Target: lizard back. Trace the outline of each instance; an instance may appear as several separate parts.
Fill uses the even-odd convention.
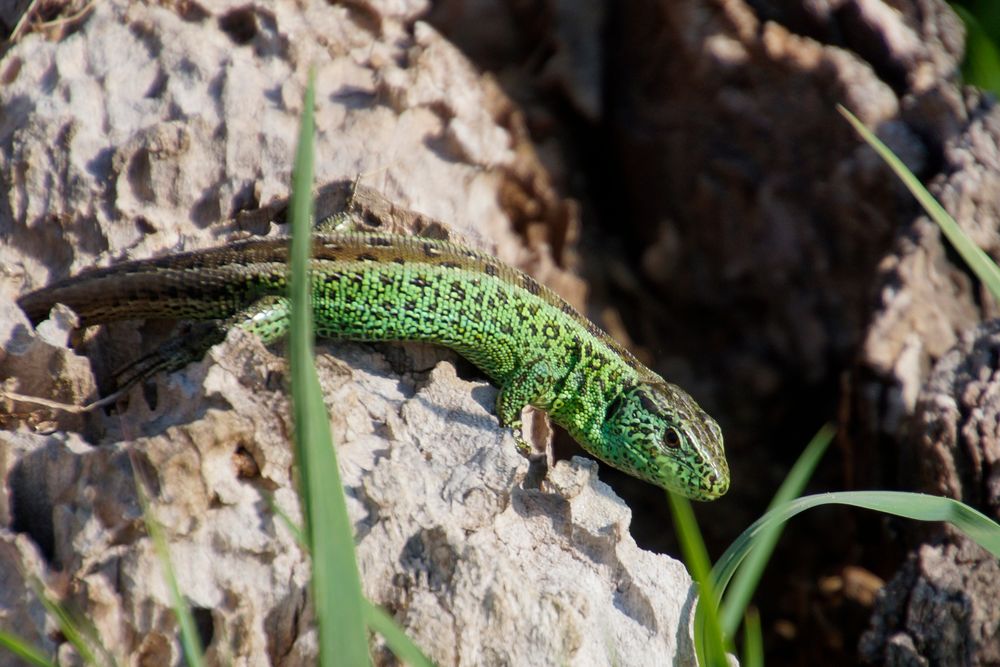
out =
[[[162,318],[191,319],[223,319],[231,316],[250,301],[266,294],[283,295],[287,289],[288,239],[278,238],[240,240],[228,245],[155,258],[127,261],[103,268],[89,270],[24,295],[17,301],[34,325],[44,319],[53,305],[60,302],[72,308],[81,318],[81,326],[128,319]],[[451,242],[411,236],[365,232],[348,232],[314,235],[311,261],[314,277],[354,264],[387,266],[394,271],[404,266],[424,266],[442,269],[436,275],[459,274],[465,279],[490,280],[521,290],[564,315],[615,354],[641,377],[653,375],[625,348],[546,286],[490,255]]]

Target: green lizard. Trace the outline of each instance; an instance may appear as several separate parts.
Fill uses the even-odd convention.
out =
[[[316,333],[320,336],[365,341],[423,341],[450,347],[480,368],[500,387],[495,409],[502,425],[512,428],[520,451],[529,450],[520,433],[522,409],[528,405],[544,410],[592,455],[640,479],[695,499],[708,500],[724,495],[730,483],[720,427],[685,392],[660,377],[549,289],[491,256],[452,243],[391,234],[348,232],[314,235],[311,274]],[[82,327],[116,320],[158,318],[213,320],[208,333],[199,339],[178,342],[137,362],[122,381],[124,387],[161,370],[175,370],[198,358],[233,326],[245,328],[269,343],[283,337],[288,327],[287,275],[288,239],[253,239],[216,248],[121,264],[87,272],[22,296],[18,302],[34,324],[46,318],[52,305],[63,302],[80,316]]]

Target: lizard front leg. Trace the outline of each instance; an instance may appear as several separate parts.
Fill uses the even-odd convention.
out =
[[[525,407],[530,406],[545,410],[549,408],[556,394],[556,389],[561,377],[553,369],[551,363],[542,358],[537,358],[523,365],[501,385],[496,404],[496,411],[501,425],[512,429],[518,452],[527,458],[532,459],[533,450],[523,435],[522,412]]]

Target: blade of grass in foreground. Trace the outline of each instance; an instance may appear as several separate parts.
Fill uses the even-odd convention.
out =
[[[915,197],[928,214],[938,225],[956,250],[971,269],[998,301],[1000,301],[1000,267],[966,235],[956,222],[900,160],[871,132],[852,114],[842,106],[838,105],[837,109],[863,138],[882,158],[893,170]]]
[[[748,555],[736,574],[720,607],[720,623],[724,636],[733,637],[773,551],[774,547],[783,531],[784,523],[774,523],[763,530],[758,540],[756,548]],[[828,423],[814,436],[792,468],[767,508],[770,510],[799,496],[807,483],[834,436],[836,430]]]
[[[432,662],[425,656],[385,610],[365,599],[365,617],[367,626],[374,631],[379,633],[385,640],[388,646],[397,658],[412,667],[434,667]]]
[[[748,528],[734,541],[713,568],[712,577],[716,590],[724,591],[740,564],[758,545],[761,532],[770,524],[776,522],[783,523],[802,511],[823,505],[840,504],[874,510],[906,518],[924,521],[947,521],[995,556],[1000,558],[1000,526],[978,511],[954,499],[923,494],[891,491],[854,491],[822,494],[800,498],[782,505],[767,513]]]
[[[153,541],[154,549],[170,594],[172,608],[178,621],[185,660],[190,667],[204,667],[204,658],[200,636],[189,607],[181,592],[171,560],[167,540],[161,526],[151,511],[143,483],[137,471],[139,467],[132,461],[137,496],[143,511],[143,517],[147,531]]]
[[[388,613],[365,598],[365,624],[369,629],[382,635],[387,645],[396,657],[412,667],[434,667],[432,663],[395,622]],[[304,534],[287,513],[278,506],[271,495],[264,492],[263,495],[272,512],[276,514],[303,548],[307,548]]]
[[[718,597],[714,590],[710,572],[711,565],[689,501],[683,497],[667,492],[668,499],[685,563],[698,587],[699,593],[698,603],[695,611],[694,630],[694,643],[698,664],[713,667],[728,667],[727,646],[721,631],[718,618]]]
[[[311,246],[314,104],[314,75],[310,73],[303,109],[293,177],[290,299],[291,305],[289,348],[296,451],[300,493],[303,503],[307,535],[312,557],[312,586],[319,633],[320,665],[370,665],[364,612],[365,606],[354,550],[354,536],[348,514],[324,401],[313,361],[313,334],[311,285],[308,269]]]
[[[41,667],[54,667],[55,663],[49,660],[44,654],[13,634],[4,631],[0,631],[0,647],[5,649],[24,662]]]
[[[762,636],[762,632],[759,613],[752,607],[747,610],[744,621],[743,659],[741,663],[742,667],[763,667],[764,663],[764,653]]]
[[[96,629],[86,618],[76,617],[62,605],[53,600],[47,595],[41,582],[33,579],[32,585],[36,595],[45,608],[49,616],[54,619],[62,635],[73,647],[77,651],[81,662],[87,665],[102,665],[113,666],[117,663],[100,642]],[[99,660],[95,650],[100,653],[102,660]]]

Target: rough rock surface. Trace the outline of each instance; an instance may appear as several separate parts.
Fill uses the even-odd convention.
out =
[[[1000,660],[1000,562],[954,529],[942,530],[943,543],[921,545],[881,594],[872,619],[872,627],[862,640],[862,653],[867,660],[881,664],[900,665],[936,664],[991,665]],[[915,413],[910,421],[907,449],[911,457],[907,477],[920,479],[925,492],[957,498],[998,520],[1000,515],[1000,320],[994,320],[964,334],[958,344],[940,359],[915,403]]]
[[[574,206],[557,197],[528,142],[518,110],[428,25],[414,21],[425,3],[238,2],[145,4],[98,2],[57,36],[27,31],[0,59],[0,239],[0,377],[6,389],[77,403],[92,399],[110,370],[148,350],[172,330],[166,323],[118,324],[83,336],[79,356],[66,348],[73,316],[61,309],[34,335],[12,301],[15,294],[95,264],[217,244],[239,234],[275,232],[273,201],[286,193],[300,102],[309,65],[317,71],[317,178],[321,182],[357,177],[396,204],[424,214],[402,216],[404,225],[440,218],[580,303],[581,283],[564,269],[574,234]],[[21,402],[0,403],[0,550],[0,625],[65,661],[73,658],[27,581],[38,576],[50,594],[92,621],[106,647],[124,662],[177,665],[181,658],[167,592],[144,527],[135,488],[137,476],[150,484],[154,515],[165,526],[182,587],[215,663],[306,665],[315,662],[305,559],[288,531],[268,508],[267,496],[296,519],[284,362],[251,337],[235,332],[199,363],[136,388],[112,411],[70,417]],[[483,381],[456,377],[469,366],[436,348],[340,345],[320,346],[319,365],[356,532],[365,588],[439,664],[694,664],[689,634],[694,594],[685,570],[676,561],[639,550],[628,533],[630,513],[583,459],[557,465],[540,491],[520,487],[528,466],[491,414],[496,391]],[[384,222],[402,209],[375,206]]]
[[[651,658],[693,665],[688,632],[693,593],[682,564],[638,549],[628,534],[629,510],[596,477],[595,464],[581,459],[555,466],[543,491],[520,488],[527,466],[491,412],[496,390],[485,383],[458,379],[453,364],[418,346],[406,347],[391,364],[377,348],[345,344],[324,346],[319,366],[356,533],[359,560],[368,596],[386,607],[437,664],[636,664]],[[308,564],[287,528],[268,508],[267,495],[298,523],[298,504],[293,492],[285,364],[248,335],[237,331],[203,361],[155,383],[156,409],[136,391],[108,429],[121,432],[93,447],[73,433],[0,432],[7,505],[3,557],[17,566],[5,569],[8,577],[21,569],[63,588],[63,602],[85,612],[115,656],[177,664],[180,657],[168,593],[143,523],[134,485],[138,475],[157,491],[152,511],[168,532],[182,590],[210,642],[210,659],[248,664],[314,664],[307,598]],[[44,613],[19,576],[5,590],[0,623],[53,654],[62,649],[47,635]]]
[[[572,235],[573,206],[555,195],[528,142],[517,111],[488,77],[482,77],[428,25],[413,21],[423,3],[406,3],[370,13],[344,6],[219,2],[210,11],[193,2],[172,8],[113,2],[94,7],[78,30],[57,43],[29,34],[4,55],[0,167],[4,179],[1,260],[6,268],[4,289],[10,291],[29,274],[34,285],[122,255],[146,256],[162,248],[203,246],[234,230],[212,224],[286,195],[302,92],[310,63],[315,65],[321,105],[317,117],[317,182],[359,178],[388,199],[491,240],[503,260],[532,269],[577,303],[582,299],[579,284],[555,264]],[[525,250],[510,232],[519,230],[536,245]]]
[[[870,631],[861,638],[861,655],[869,663],[893,666],[948,665],[976,667],[1000,664],[1000,607],[996,603],[996,583],[1000,578],[1000,564],[997,559],[966,539],[960,539],[957,544],[921,545],[878,597]]]
[[[914,455],[912,461],[918,471],[912,476],[921,478],[922,491],[952,497],[978,508],[989,516],[1000,519],[1000,362],[1000,320],[993,320],[964,334],[957,346],[941,358],[920,395],[910,427],[910,438]]]

